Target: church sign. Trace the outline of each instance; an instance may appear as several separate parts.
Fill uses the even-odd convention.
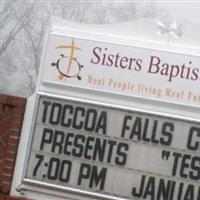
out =
[[[149,48],[148,44],[139,46],[126,38],[122,41],[112,38],[83,33],[70,29],[61,29],[54,27],[48,35],[42,59],[39,79],[35,94],[28,100],[22,133],[12,189],[12,194],[20,195],[35,199],[63,199],[88,200],[101,199],[120,200],[135,199],[166,200],[176,199],[181,200],[200,200],[200,120],[199,116],[200,110],[200,55],[181,49],[174,51],[170,48]]]

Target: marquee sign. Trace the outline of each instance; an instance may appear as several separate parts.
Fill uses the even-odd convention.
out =
[[[96,91],[100,91],[135,97],[139,97],[181,104],[193,105],[200,106],[200,91],[198,86],[200,85],[200,57],[197,56],[151,49],[126,45],[101,42],[82,38],[51,34],[49,37],[46,56],[44,60],[44,67],[42,75],[42,84],[48,84],[77,87]]]
[[[12,189],[12,195],[24,195],[28,198],[38,199],[95,200],[99,199],[110,200],[146,199],[151,200],[200,200],[200,118],[198,114],[200,107],[200,60],[199,55],[177,50],[176,52],[164,49],[149,48],[149,46],[137,46],[126,38],[121,42],[113,38],[109,39],[105,36],[84,33],[71,29],[67,30],[53,27],[48,36],[42,59],[40,73],[35,94],[28,99],[21,140],[19,146],[19,151]]]
[[[59,185],[91,192],[109,195],[115,197],[135,199],[137,197],[143,199],[174,199],[183,200],[187,199],[196,200],[200,199],[200,122],[189,121],[146,113],[142,113],[110,106],[110,107],[65,99],[59,99],[52,97],[41,96],[38,105],[31,148],[25,178],[42,182],[48,183],[52,186]]]

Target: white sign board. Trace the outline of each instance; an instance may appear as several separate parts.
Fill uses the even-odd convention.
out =
[[[55,85],[70,86],[78,88],[81,88],[118,94],[145,98],[195,106],[200,106],[200,57],[198,56],[184,54],[151,49],[149,48],[138,47],[127,45],[114,44],[106,42],[101,42],[88,39],[83,39],[72,36],[64,36],[56,34],[50,34],[44,60],[44,67],[42,75],[42,84],[49,83]]]
[[[25,178],[42,182],[69,187],[112,196],[133,199],[137,197],[144,199],[174,199],[183,200],[188,199],[195,200],[199,200],[200,196],[200,123],[171,118],[163,116],[159,116],[147,113],[141,113],[130,110],[125,110],[114,107],[108,107],[69,100],[41,96],[38,105],[30,154]]]
[[[165,200],[200,200],[200,119],[199,115],[200,105],[200,60],[199,55],[176,49],[176,52],[165,48],[151,48],[147,45],[134,45],[134,42],[125,38],[120,42],[115,38],[80,32],[77,30],[54,27],[48,35],[42,59],[39,79],[35,94],[28,100],[22,133],[12,189],[12,194],[16,195],[21,194],[33,199],[55,200],[95,200],[99,199],[112,200],[132,199]]]

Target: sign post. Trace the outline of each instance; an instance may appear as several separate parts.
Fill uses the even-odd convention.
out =
[[[82,34],[78,31],[53,29],[49,34],[44,52],[40,76],[35,96],[29,105],[33,103],[30,119],[24,126],[23,132],[27,134],[21,142],[21,146],[26,143],[25,152],[18,152],[26,158],[18,158],[18,164],[15,171],[20,170],[20,180],[13,183],[13,193],[16,188],[28,197],[47,199],[51,198],[56,199],[111,199],[115,200],[124,199],[136,199],[167,200],[171,199],[186,200],[200,200],[200,119],[199,115],[200,109],[200,92],[199,88],[200,74],[200,60],[199,55],[185,51],[175,52],[164,49],[151,49],[146,46],[135,46],[131,41],[122,43],[116,40],[110,40]]]

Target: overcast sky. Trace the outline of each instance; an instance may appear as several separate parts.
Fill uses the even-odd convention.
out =
[[[191,22],[189,23],[194,23],[195,25],[200,26],[200,1],[182,1],[170,2],[172,3],[165,1],[166,2],[160,1],[158,1],[157,4],[162,7],[169,11],[172,17],[176,18],[178,20],[186,20]]]

